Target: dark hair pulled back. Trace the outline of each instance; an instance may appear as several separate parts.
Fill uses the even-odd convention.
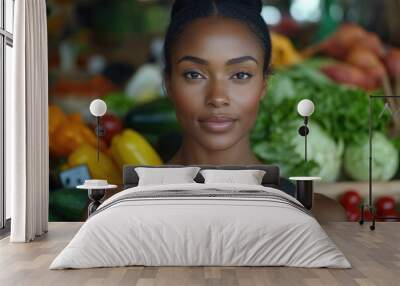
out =
[[[259,41],[264,51],[264,75],[268,75],[269,66],[271,58],[271,42],[268,27],[261,15],[262,5],[262,0],[176,0],[172,7],[170,23],[168,27],[165,39],[163,51],[164,63],[164,75],[171,75],[171,52],[175,43],[186,26],[195,20],[201,18],[205,18],[211,16],[220,16],[237,20],[245,24],[254,34]]]

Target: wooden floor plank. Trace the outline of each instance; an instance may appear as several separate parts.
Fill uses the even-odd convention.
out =
[[[185,285],[204,286],[227,285],[231,286],[302,285],[344,285],[348,286],[367,285],[383,286],[399,285],[398,280],[400,269],[400,224],[396,222],[378,223],[375,231],[370,231],[368,225],[360,226],[356,223],[339,222],[322,225],[329,236],[343,252],[352,264],[352,269],[322,269],[283,267],[145,267],[141,266],[74,270],[48,270],[49,265],[52,261],[66,245],[80,228],[81,223],[50,223],[49,233],[31,243],[10,243],[8,238],[0,240],[0,286],[33,285],[71,286],[76,285],[125,285],[148,286],[176,286]]]

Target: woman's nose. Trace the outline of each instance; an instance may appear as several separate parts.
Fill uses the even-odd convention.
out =
[[[226,89],[222,83],[214,82],[213,82],[209,88],[209,90],[206,99],[206,105],[212,105],[216,107],[224,106],[225,105],[229,105],[229,97],[227,94]]]

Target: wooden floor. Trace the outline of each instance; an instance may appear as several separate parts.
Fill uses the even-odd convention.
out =
[[[27,244],[11,244],[7,238],[0,241],[0,286],[35,285],[73,286],[78,285],[138,285],[142,286],[159,285],[175,286],[182,285],[225,285],[229,286],[240,285],[344,285],[348,286],[355,285],[400,285],[400,224],[395,222],[377,223],[377,229],[373,232],[369,230],[368,225],[360,226],[356,223],[339,222],[323,225],[328,234],[343,252],[352,264],[353,268],[348,270],[332,269],[315,269],[280,267],[130,267],[75,270],[48,270],[49,264],[73,236],[80,227],[82,223],[50,223],[49,233],[42,238]]]

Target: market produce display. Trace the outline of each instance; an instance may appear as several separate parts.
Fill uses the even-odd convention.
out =
[[[144,137],[154,145],[160,136],[162,136],[166,133],[173,131],[181,131],[180,126],[178,122],[172,102],[166,97],[160,97],[150,102],[138,105],[130,110],[126,115],[124,119],[125,125],[127,127],[135,130],[142,134]]]
[[[362,199],[358,192],[354,190],[348,190],[341,196],[339,201],[342,205],[342,206],[346,208],[346,209],[353,206],[359,207],[362,201]]]
[[[77,149],[71,154],[68,157],[68,166],[71,167],[79,166],[84,164],[88,166],[92,178],[101,179],[105,179],[111,184],[122,184],[122,178],[121,169],[117,167],[117,166],[113,160],[108,154],[101,152],[99,154],[99,163],[97,160],[97,152],[96,148],[88,144],[84,144]]]
[[[359,221],[361,216],[361,204],[364,203],[362,198],[358,192],[358,191],[352,189],[346,191],[340,196],[339,201],[344,208],[345,208],[347,217],[349,221]],[[399,217],[399,213],[396,208],[396,201],[394,197],[390,196],[382,196],[375,199],[374,206],[376,210],[377,221],[384,220],[389,220],[387,221],[395,220],[396,217]],[[368,208],[364,208],[364,218],[367,222],[372,220],[372,213]]]
[[[360,220],[361,214],[361,207],[362,199],[358,192],[354,190],[348,190],[340,197],[339,201],[344,208],[346,212],[347,217],[349,221],[356,221]],[[368,208],[364,209],[364,217],[366,221],[371,221],[372,219],[372,214]]]
[[[297,132],[299,122],[292,121],[285,124],[282,129],[275,130],[273,134],[266,140],[255,144],[253,149],[255,153],[266,162],[279,162],[280,170],[283,174],[293,174],[297,175],[306,174],[316,174],[327,181],[332,181],[336,180],[339,174],[342,162],[343,146],[342,140],[338,144],[316,123],[310,123],[309,127],[311,131],[308,137],[308,163],[304,163],[304,141],[302,137],[300,138]]]
[[[343,24],[323,41],[300,51],[288,36],[271,31],[272,46],[271,73],[268,78],[267,96],[261,100],[255,126],[251,132],[250,141],[254,153],[264,164],[279,164],[283,177],[296,176],[320,176],[324,181],[331,182],[342,180],[366,181],[369,175],[368,140],[368,111],[369,95],[400,95],[400,49],[386,45],[378,36],[355,24]],[[162,70],[159,62],[153,61],[136,66],[119,59],[125,66],[125,75],[111,68],[115,63],[105,63],[105,69],[98,73],[83,69],[95,55],[86,50],[85,54],[76,55],[79,60],[79,75],[56,73],[50,88],[49,125],[49,135],[51,167],[50,186],[50,207],[58,211],[50,212],[52,220],[79,220],[87,202],[86,194],[62,187],[59,178],[61,172],[85,165],[92,178],[105,179],[112,184],[121,184],[122,169],[124,164],[158,165],[169,160],[177,151],[182,141],[182,131],[172,103],[162,92]],[[375,100],[372,117],[380,119],[373,122],[373,180],[386,181],[400,177],[399,165],[400,131],[400,121],[392,116],[400,106],[394,101]],[[311,99],[317,107],[309,122],[310,133],[308,137],[308,161],[304,162],[304,138],[297,133],[304,120],[297,114],[297,103],[303,99]],[[94,132],[94,121],[89,112],[89,103],[95,98],[101,98],[107,103],[107,114],[100,120],[106,135],[100,139],[100,164],[97,160],[97,139]],[[351,221],[359,220],[362,199],[354,190],[339,198]],[[377,211],[381,217],[397,215],[394,197],[382,197],[376,201]],[[364,215],[367,219],[373,218],[367,209]],[[382,112],[388,107],[392,112]],[[91,49],[87,42],[86,49]]]
[[[52,156],[59,157],[68,156],[83,144],[88,144],[95,147],[97,146],[97,141],[93,130],[90,129],[83,121],[79,113],[75,113],[67,115],[61,110],[61,108],[55,105],[49,105],[49,140],[50,152]],[[106,145],[104,141],[100,139],[100,150],[106,150]]]
[[[86,212],[86,207],[89,200],[88,196],[86,191],[80,191],[74,188],[61,188],[51,192],[49,198],[49,221],[80,221],[83,213]]]
[[[273,67],[278,69],[269,79],[267,95],[261,103],[257,121],[251,135],[251,144],[256,155],[266,163],[276,163],[280,165],[284,176],[307,175],[317,175],[328,181],[334,181],[346,176],[355,180],[365,180],[368,176],[365,150],[367,143],[368,94],[362,90],[333,82],[326,73],[337,60],[348,60],[347,66],[355,65],[360,55],[366,54],[366,47],[377,57],[386,55],[381,42],[373,35],[354,25],[344,25],[333,35],[306,55],[321,53],[332,57],[315,57],[304,60],[289,39],[272,31],[271,36],[273,47]],[[110,157],[119,170],[126,163],[156,164],[170,158],[179,147],[181,130],[171,101],[160,94],[147,102],[135,101],[135,94],[128,95],[121,91],[113,91],[104,97],[110,112],[104,119],[106,134],[101,143],[102,155]],[[50,130],[52,140],[51,149],[54,156],[68,156],[82,144],[87,143],[95,148],[96,144],[94,132],[83,125],[81,120],[75,120],[81,124],[79,128],[69,119],[70,125],[63,125],[66,115],[54,107]],[[387,137],[390,120],[389,114],[384,113],[380,120],[375,122],[373,128],[379,135],[374,137],[375,147],[380,160],[374,162],[374,180],[388,180],[394,177],[398,169],[398,150],[393,143],[397,140]],[[316,103],[317,111],[311,119],[310,126],[312,131],[309,137],[309,162],[304,163],[304,140],[296,133],[302,119],[296,113],[297,103],[306,97]],[[374,117],[383,109],[383,102],[377,102]],[[66,84],[61,82],[54,89],[59,90]],[[395,59],[396,50],[392,50],[388,53]],[[391,71],[397,72],[397,66],[392,64]],[[372,44],[360,39],[364,37],[370,39]],[[164,138],[172,138],[170,145]],[[143,81],[146,81],[145,75],[141,75]],[[332,46],[341,48],[332,50]],[[342,52],[347,47],[349,52]],[[69,136],[75,139],[64,139]],[[124,128],[130,128],[125,133]]]
[[[153,147],[148,143],[144,137],[137,132],[131,129],[125,129],[121,134],[117,135],[112,139],[111,148],[111,152],[121,171],[125,164],[140,165],[161,165],[162,161],[160,157]]]
[[[107,107],[107,113],[113,114],[117,116],[119,119],[124,118],[124,117],[129,110],[136,105],[134,98],[129,98],[131,97],[126,96],[126,94],[122,92],[112,92],[103,97],[103,101],[106,103]]]
[[[105,132],[103,137],[102,137],[109,146],[111,143],[112,138],[116,135],[122,132],[124,127],[123,122],[116,116],[112,114],[106,114],[101,117],[101,124],[104,129]]]
[[[61,78],[56,82],[52,88],[51,93],[58,96],[75,95],[93,97],[101,97],[115,90],[114,85],[106,78],[100,75],[95,75],[97,76],[92,77],[87,80],[72,80]]]
[[[130,97],[134,98],[138,102],[142,103],[149,102],[158,97],[160,93],[160,89],[162,84],[162,73],[160,67],[156,64],[145,64],[139,68],[132,78],[127,84],[125,89],[125,93]]]
[[[303,60],[300,54],[295,48],[290,39],[282,35],[275,32],[270,33],[272,45],[272,57],[271,59],[273,68],[280,68],[293,65],[298,63]]]
[[[383,134],[379,132],[375,132],[372,137],[372,152],[374,159],[372,162],[372,180],[386,181],[392,178],[396,173],[399,167],[399,154],[393,143]],[[359,181],[367,181],[369,178],[369,140],[364,140],[366,141],[356,142],[347,146],[344,158],[344,166],[347,173],[352,178]]]
[[[377,216],[385,218],[390,218],[396,217],[400,216],[396,209],[396,203],[395,199],[391,196],[383,196],[379,198],[378,198],[375,203],[376,206]]]
[[[400,49],[398,48],[390,48],[387,52],[385,57],[384,59],[385,65],[387,68],[389,74],[392,78],[397,80],[398,85],[397,87],[397,91],[399,91],[400,84],[399,80],[400,76]]]
[[[362,149],[368,142],[368,94],[363,90],[336,84],[321,73],[319,67],[328,61],[322,59],[309,60],[285,70],[281,70],[270,77],[267,95],[261,103],[257,121],[251,135],[254,152],[266,163],[278,163],[284,176],[309,175],[321,176],[325,181],[334,181],[339,179],[343,165],[343,155],[347,149],[354,150],[362,150],[359,152],[347,151],[348,157],[344,162],[349,177],[356,180],[368,178],[367,161],[361,161],[354,164],[352,156],[368,156],[368,152],[363,154]],[[386,161],[390,157],[389,164],[376,164],[375,168],[378,175],[375,179],[388,180],[394,176],[398,168],[398,151],[386,135],[390,119],[389,114],[384,113],[379,120],[374,121],[373,130],[382,134],[375,141],[378,155],[382,154],[382,161]],[[304,163],[304,139],[297,134],[297,129],[302,123],[302,118],[298,115],[296,110],[298,102],[306,97],[316,103],[316,111],[310,120],[310,131],[309,162]],[[384,107],[383,101],[377,101],[372,115],[378,117]]]
[[[390,77],[399,84],[400,76],[400,49],[392,47],[386,48],[384,44],[376,34],[367,31],[357,24],[347,23],[339,27],[337,31],[319,44],[308,48],[303,51],[303,56],[308,57],[320,54],[336,59],[337,62],[321,67],[321,70],[332,79],[340,83],[356,86],[368,90],[372,90],[381,87],[385,78]]]

